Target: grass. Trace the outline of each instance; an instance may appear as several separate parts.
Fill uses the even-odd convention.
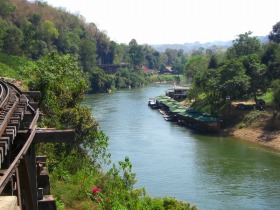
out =
[[[268,89],[268,90],[265,94],[260,97],[261,98],[265,101],[267,105],[271,105],[273,101],[273,94],[271,89]]]
[[[34,65],[34,62],[27,59],[23,57],[8,55],[0,52],[0,76],[3,77],[7,77],[17,79],[22,79],[21,76],[20,72],[22,68],[26,68],[30,67]]]

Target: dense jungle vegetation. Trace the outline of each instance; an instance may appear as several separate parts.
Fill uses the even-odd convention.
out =
[[[106,172],[102,172],[101,164],[110,163],[110,156],[107,152],[108,138],[103,132],[98,130],[98,124],[93,117],[91,111],[81,105],[84,93],[106,92],[114,89],[140,86],[151,82],[167,80],[180,80],[179,75],[184,75],[192,85],[188,98],[202,104],[199,108],[219,117],[228,104],[228,99],[256,99],[264,96],[273,109],[272,121],[279,121],[280,96],[280,22],[276,23],[269,34],[269,43],[263,44],[249,32],[238,35],[229,49],[225,51],[214,46],[210,49],[201,48],[193,51],[189,56],[183,50],[167,49],[163,52],[158,52],[148,45],[139,45],[135,39],[131,40],[128,45],[114,42],[93,23],[88,23],[80,14],[72,14],[62,8],[54,8],[42,1],[10,0],[0,0],[0,76],[12,78],[22,81],[26,89],[41,91],[40,108],[44,114],[40,127],[55,127],[60,129],[75,128],[77,135],[74,144],[44,144],[38,146],[38,152],[48,156],[48,167],[51,174],[51,180],[52,192],[57,199],[57,206],[62,209],[193,209],[197,208],[187,203],[180,202],[173,198],[152,198],[146,195],[145,189],[134,189],[133,185],[137,181],[128,157],[121,161]],[[101,65],[123,65],[112,72],[107,72],[102,69]],[[166,72],[169,66],[173,67],[171,74],[159,74]],[[274,123],[273,129],[278,129],[278,124]]]

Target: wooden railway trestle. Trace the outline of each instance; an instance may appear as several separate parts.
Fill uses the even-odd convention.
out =
[[[55,199],[50,194],[50,187],[48,174],[45,166],[46,156],[36,156],[35,149],[35,144],[41,142],[63,142],[61,141],[72,142],[75,137],[74,130],[65,130],[45,129],[37,128],[37,123],[40,117],[40,113],[38,107],[38,102],[34,101],[34,98],[39,96],[40,92],[23,92],[13,85],[0,80],[0,209],[1,209],[44,210],[56,209]]]

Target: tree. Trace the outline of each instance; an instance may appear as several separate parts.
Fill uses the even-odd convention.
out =
[[[6,32],[7,22],[0,17],[0,50],[4,44],[4,37],[6,36]]]
[[[23,33],[23,42],[22,49],[29,57],[32,53],[30,48],[31,44],[31,43],[34,39],[36,32],[36,30],[33,24],[25,18],[24,18],[21,23],[21,25],[20,27]]]
[[[53,39],[57,39],[59,35],[59,33],[55,26],[53,22],[48,20],[46,20],[42,23],[41,28],[41,34],[43,38],[43,40],[45,40],[47,44],[49,50],[51,50],[51,43],[52,45],[51,40]]]
[[[13,13],[16,7],[17,6],[13,4],[6,0],[0,0],[0,13],[2,17],[4,17],[11,16]]]
[[[250,87],[249,92],[252,93],[253,93],[255,101],[257,100],[257,94],[258,90],[262,89],[263,91],[265,88],[265,83],[264,76],[266,72],[266,66],[263,64],[261,64],[259,56],[255,54],[251,54],[253,55],[243,56],[241,59],[241,63],[242,61],[244,68],[245,66],[246,74],[251,78],[250,81]]]
[[[130,58],[130,60],[133,66],[134,70],[140,70],[141,68],[141,66],[144,60],[144,54],[143,49],[141,45],[138,45],[137,41],[134,39],[132,39],[129,43],[129,49],[128,53]]]
[[[275,111],[274,116],[276,117],[278,112],[280,111],[280,79],[276,80],[274,80],[271,85],[273,93],[273,101],[275,109],[274,109]]]
[[[205,53],[205,49],[203,47],[199,47],[199,49],[194,49],[192,50],[192,54],[190,55],[195,56],[203,56]]]
[[[167,58],[167,62],[166,65],[168,66],[172,66],[176,59],[178,54],[178,50],[169,48],[166,48],[164,54],[166,54]]]
[[[263,55],[261,60],[263,64],[267,65],[267,71],[265,75],[266,79],[268,79],[268,82],[270,82],[277,79],[280,79],[280,45],[276,43],[270,43],[265,46]]]
[[[90,71],[90,75],[91,91],[93,93],[103,92],[107,92],[109,88],[110,90],[111,88],[112,87],[107,84],[107,76],[105,72],[101,69],[99,68],[95,68]]]
[[[4,40],[3,49],[6,53],[14,55],[20,55],[21,53],[21,47],[23,40],[23,34],[21,30],[14,25],[10,24],[9,24],[6,29],[6,34],[5,32]]]
[[[117,44],[114,53],[115,51],[114,56],[114,63],[117,64],[123,63],[127,63],[129,59],[128,56],[128,45],[122,44]]]
[[[207,58],[205,56],[195,55],[197,56],[192,56],[187,62],[185,66],[185,72],[186,76],[190,79],[193,79],[195,76],[197,72],[201,72],[207,69],[208,63],[209,63]]]
[[[96,52],[96,46],[95,42],[91,39],[89,38],[85,38],[87,39],[82,39],[79,45],[79,56],[80,63],[82,67],[85,72],[89,72],[92,68],[93,69],[96,64],[97,61],[96,60],[97,55]]]
[[[278,22],[273,26],[273,30],[270,32],[269,37],[268,37],[270,41],[277,43],[280,43],[280,21]]]
[[[82,36],[83,32],[81,28],[80,27],[76,27],[75,30],[67,32],[65,36],[64,42],[65,48],[65,53],[76,54],[78,54],[79,50],[79,45],[81,40],[80,37]]]
[[[218,63],[217,56],[215,54],[211,54],[210,61],[209,62],[208,69],[214,69],[218,68]]]
[[[149,45],[143,45],[143,51],[145,55],[145,60],[144,65],[150,69],[158,69],[159,67],[159,60],[160,56],[159,52],[155,51],[155,49],[154,49]]]
[[[242,63],[236,60],[230,60],[224,65],[219,68],[220,74],[220,83],[219,81],[220,87],[221,95],[223,99],[227,96],[231,96],[231,98],[233,98],[237,97],[237,98],[241,97],[246,93],[250,86],[250,77],[246,75],[245,69],[242,64]]]
[[[67,108],[72,107],[81,102],[84,92],[88,90],[88,83],[84,74],[82,70],[78,65],[77,58],[73,56],[69,55],[65,55],[61,56],[56,52],[52,52],[47,54],[38,61],[36,66],[31,69],[28,69],[25,71],[27,75],[29,75],[30,80],[29,87],[32,90],[37,90],[41,91],[41,107],[45,114],[46,114],[56,122],[57,121],[56,116],[62,110]]]
[[[97,59],[99,64],[107,64],[107,56],[110,50],[110,40],[108,36],[107,36],[105,32],[97,31],[96,35],[95,36],[96,43],[97,49]]]
[[[229,59],[239,58],[239,57],[252,54],[257,54],[260,52],[261,48],[261,42],[255,37],[251,37],[249,36],[253,33],[249,31],[244,34],[242,34],[238,35],[238,38],[233,41],[233,46],[228,49],[227,51],[227,55]]]
[[[220,72],[216,69],[205,69],[196,73],[194,80],[194,85],[192,89],[192,94],[199,92],[199,91],[205,93],[206,97],[205,99],[207,100],[211,107],[211,111],[210,109],[211,114],[215,115],[219,115],[219,108],[220,104],[219,103],[222,93],[220,88],[221,86],[220,81],[221,83],[220,76]]]

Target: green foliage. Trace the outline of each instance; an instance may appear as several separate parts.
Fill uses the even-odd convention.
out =
[[[132,39],[129,43],[129,52],[128,52],[130,57],[130,61],[133,66],[134,70],[140,70],[141,64],[143,63],[144,59],[144,53],[143,48],[140,44],[139,46],[137,42],[135,39]]]
[[[263,63],[262,65],[259,56],[256,54],[252,54],[250,55],[249,55],[241,57],[241,63],[242,61],[244,68],[245,66],[246,73],[250,78],[250,87],[248,91],[248,92],[253,94],[254,96],[255,101],[257,97],[257,92],[260,90],[264,90],[266,85],[264,78],[264,76],[266,72],[266,67]]]
[[[146,195],[146,192],[144,188],[140,189],[134,189],[133,186],[136,181],[135,179],[135,175],[132,171],[132,166],[127,156],[124,161],[119,161],[118,167],[114,164],[110,170],[103,176],[98,179],[96,179],[95,186],[92,190],[90,196],[92,200],[97,202],[101,210],[102,209],[126,209],[124,210],[133,209],[148,209],[195,209],[197,208],[187,203],[177,201],[173,198],[163,198],[161,199],[157,198],[153,199]]]
[[[198,100],[196,101],[192,104],[192,106],[193,108],[198,111],[204,113],[204,112],[207,113],[212,113],[212,104],[208,103],[210,102],[206,100]]]
[[[13,4],[6,0],[0,0],[0,12],[1,16],[5,17],[9,16],[13,14],[14,10],[16,7],[17,6]]]
[[[159,52],[155,51],[152,47],[148,45],[144,45],[143,48],[145,56],[145,61],[144,65],[150,69],[159,69],[160,57],[160,56]]]
[[[87,72],[91,71],[94,67],[96,63],[96,56],[97,58],[96,51],[96,45],[94,41],[89,38],[85,38],[87,39],[82,39],[79,44],[79,57],[80,63],[83,68],[84,71]]]
[[[259,53],[261,49],[261,42],[255,37],[251,37],[249,36],[253,33],[249,31],[244,34],[242,34],[238,35],[238,38],[233,41],[233,46],[231,47],[227,50],[227,54],[229,59],[239,58],[239,57],[248,55],[253,54]]]
[[[204,71],[206,68],[207,70],[208,63],[208,59],[199,55],[198,55],[190,58],[187,62],[185,66],[185,73],[187,77],[191,79],[194,78],[197,72]]]
[[[264,52],[262,57],[262,61],[266,66],[267,64],[267,70],[265,76],[268,80],[268,82],[270,82],[272,81],[280,78],[280,45],[275,43],[270,43],[264,47]]]
[[[276,43],[280,43],[280,21],[278,22],[273,26],[273,30],[270,32],[269,36],[269,40]]]
[[[0,63],[0,76],[3,77],[18,78],[18,73],[16,72],[8,66],[6,64]]]
[[[228,95],[232,97],[230,98],[237,97],[242,97],[242,95],[246,93],[246,92],[249,88],[250,83],[249,82],[250,78],[245,74],[245,70],[242,64],[242,63],[239,62],[235,60],[233,61],[234,60],[227,62],[225,65],[220,68],[220,72],[221,76],[220,77],[220,81],[221,87],[220,87],[222,94],[224,97]]]
[[[142,72],[137,72],[131,71],[127,69],[119,69],[115,75],[115,86],[117,89],[121,88],[134,87],[138,87],[142,86],[147,83],[150,79],[150,78],[149,74]]]
[[[95,68],[89,72],[90,76],[91,89],[90,92],[93,93],[103,92],[107,92],[112,89],[113,79],[109,75],[105,74],[105,73],[102,69],[98,68]]]
[[[0,49],[2,49],[4,42],[4,40],[3,40],[6,34],[6,28],[7,22],[0,17]]]
[[[269,115],[266,112],[257,110],[253,110],[255,111],[252,111],[246,115],[245,116],[241,123],[238,125],[240,129],[241,128],[248,127],[248,126],[252,126],[252,124],[258,121],[257,119],[262,117],[264,115]],[[257,126],[257,122],[256,125],[254,126]]]
[[[273,102],[275,106],[275,109],[278,111],[280,111],[280,79],[273,81],[272,84]]]
[[[59,113],[62,109],[74,106],[82,100],[83,94],[88,88],[88,84],[84,74],[82,70],[78,66],[77,59],[70,55],[59,56],[57,52],[52,52],[43,57],[38,61],[36,66],[32,69],[26,69],[24,72],[26,76],[28,75],[30,79],[29,86],[31,90],[37,90],[41,91],[41,107],[45,114],[52,115],[55,113]]]
[[[55,26],[53,22],[49,20],[45,20],[41,25],[40,33],[41,31],[41,36],[46,42],[48,46],[48,49],[51,50],[52,50],[51,44],[52,46],[51,40],[53,39],[57,39],[59,35],[59,33]]]
[[[269,89],[267,89],[266,93],[262,95],[258,96],[261,98],[266,102],[266,105],[272,105],[273,101],[273,92],[271,88]]]
[[[4,37],[3,40],[3,48],[4,52],[14,55],[20,55],[21,53],[21,46],[23,42],[23,34],[21,30],[14,25],[10,24],[8,24],[6,28],[6,32]]]
[[[24,79],[24,75],[21,74],[21,70],[25,68],[27,69],[31,68],[35,65],[34,62],[31,61],[23,57],[15,56],[10,55],[6,54],[0,52],[0,76],[4,77],[8,77],[16,79]]]
[[[146,195],[145,189],[133,189],[137,177],[132,171],[132,166],[128,158],[114,166],[105,174],[101,172],[101,165],[110,163],[110,156],[107,152],[108,138],[103,132],[98,130],[98,124],[94,119],[90,110],[80,105],[83,93],[92,88],[92,92],[106,92],[115,88],[138,87],[150,82],[163,81],[182,81],[186,79],[171,75],[158,75],[150,71],[145,73],[140,70],[143,65],[156,71],[161,67],[172,66],[176,73],[182,73],[184,64],[186,76],[194,81],[193,86],[188,95],[190,99],[197,98],[203,100],[196,100],[196,108],[203,112],[217,112],[223,105],[226,95],[237,98],[266,91],[267,87],[271,86],[273,90],[266,95],[275,106],[275,110],[279,111],[280,48],[278,42],[278,23],[274,26],[270,36],[271,41],[276,42],[266,45],[260,61],[261,46],[259,40],[250,36],[251,32],[239,35],[237,39],[233,41],[233,46],[226,52],[228,60],[224,59],[226,54],[203,49],[195,50],[190,58],[181,50],[168,49],[163,53],[159,53],[147,45],[139,45],[134,38],[128,45],[112,42],[107,35],[98,29],[94,23],[86,24],[83,19],[61,9],[57,10],[42,2],[16,1],[11,2],[4,0],[0,0],[0,50],[5,53],[17,55],[23,55],[35,59],[40,59],[35,64],[23,58],[0,53],[0,75],[23,79],[28,82],[30,90],[38,90],[42,93],[40,108],[44,113],[43,120],[40,125],[65,129],[75,129],[77,135],[73,143],[48,144],[39,147],[41,154],[48,154],[48,164],[51,175],[53,191],[57,199],[59,208],[70,207],[77,209],[91,209],[95,208],[108,209],[197,209],[189,204],[177,201],[173,198],[159,198],[153,199]],[[97,68],[97,64],[110,64],[131,63],[134,71],[127,69],[119,69],[115,75],[108,75],[102,70]],[[243,126],[248,125],[260,116],[261,112],[252,112],[251,116],[246,118]],[[100,188],[97,194],[92,192],[92,188]],[[58,52],[48,52],[56,48]]]

